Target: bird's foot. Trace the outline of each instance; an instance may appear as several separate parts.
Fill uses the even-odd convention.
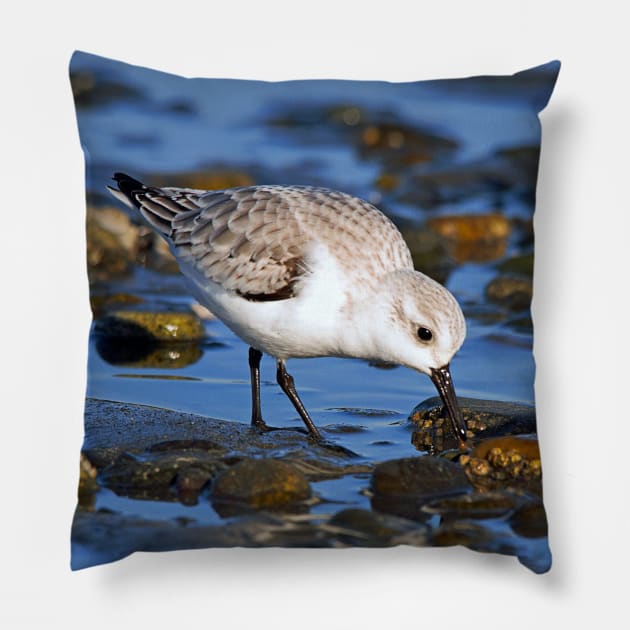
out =
[[[266,433],[276,431],[295,431],[303,434],[308,435],[308,431],[302,427],[276,427],[268,425],[263,419],[251,423],[252,428],[253,428],[261,433]]]

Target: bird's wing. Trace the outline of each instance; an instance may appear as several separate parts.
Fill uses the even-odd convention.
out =
[[[169,238],[179,259],[212,281],[251,300],[265,301],[291,298],[299,292],[300,280],[312,271],[309,253],[314,242],[324,243],[342,265],[360,265],[366,274],[383,271],[382,267],[401,268],[412,267],[408,249],[396,228],[381,212],[366,202],[341,192],[311,187],[253,186],[208,192],[174,188],[139,188],[137,180],[123,181],[118,177],[120,192],[137,206],[147,221]],[[393,251],[394,260],[389,262]]]

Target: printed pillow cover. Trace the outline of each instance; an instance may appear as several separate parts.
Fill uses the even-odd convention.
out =
[[[402,83],[325,80],[277,82],[184,78],[76,51],[69,70],[86,165],[87,264],[93,320],[89,348],[84,444],[81,452],[78,503],[72,527],[72,569],[83,568],[119,559],[133,552],[215,547],[465,546],[474,550],[514,555],[536,573],[551,567],[534,408],[531,302],[534,241],[532,227],[540,146],[539,114],[549,100],[561,64],[555,61],[512,75]]]

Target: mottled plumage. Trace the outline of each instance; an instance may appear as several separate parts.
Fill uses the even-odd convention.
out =
[[[444,400],[460,440],[465,440],[465,426],[458,410],[447,366],[465,337],[465,322],[457,301],[445,288],[413,268],[410,252],[399,231],[389,219],[371,204],[341,192],[321,188],[298,186],[250,186],[217,191],[148,187],[123,173],[114,174],[119,189],[109,187],[111,192],[127,205],[137,207],[146,221],[167,239],[196,297],[251,346],[250,354],[253,394],[252,424],[262,428],[257,381],[261,351],[278,359],[278,380],[314,437],[321,437],[299,399],[283,363],[289,358],[327,356],[353,357],[399,363],[430,375]]]

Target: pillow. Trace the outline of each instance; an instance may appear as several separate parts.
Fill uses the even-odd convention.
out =
[[[212,547],[464,546],[479,551],[512,555],[535,573],[551,567],[534,404],[531,303],[534,242],[532,224],[540,146],[539,114],[549,100],[561,64],[555,61],[513,75],[405,83],[321,80],[280,82],[183,78],[76,51],[69,69],[86,165],[87,266],[93,319],[89,347],[84,443],[80,458],[79,499],[72,526],[72,566],[75,570],[119,559],[133,552]]]

